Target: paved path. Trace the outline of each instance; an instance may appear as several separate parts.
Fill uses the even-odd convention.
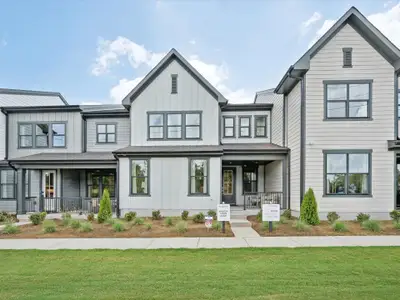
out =
[[[40,249],[45,250],[68,249],[152,249],[175,248],[227,248],[266,247],[284,247],[288,248],[303,247],[324,247],[347,246],[400,246],[400,236],[343,236],[341,237],[276,237],[232,238],[106,238],[102,239],[96,238],[82,239],[84,238],[60,239],[0,239],[0,249]]]

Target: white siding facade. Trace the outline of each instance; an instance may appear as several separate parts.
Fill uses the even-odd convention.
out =
[[[144,90],[132,103],[130,111],[131,131],[131,145],[136,146],[177,145],[218,145],[219,141],[218,130],[220,109],[217,100],[194,78],[174,59]],[[197,140],[148,140],[148,119],[147,112],[172,112],[186,111],[202,111],[202,117],[201,139]],[[171,74],[178,74],[178,90],[177,94],[171,94]]]
[[[271,162],[265,166],[265,192],[283,192],[283,184],[282,171],[283,165],[282,161],[274,161],[272,162]]]
[[[306,148],[305,161],[306,165],[305,188],[313,187],[321,215],[325,218],[328,211],[336,211],[344,218],[354,218],[357,213],[365,212],[388,218],[387,213],[394,208],[394,172],[395,158],[393,152],[389,152],[387,148],[387,140],[392,140],[394,136],[394,68],[365,40],[349,25],[345,25],[311,60],[306,80]],[[372,149],[372,197],[324,197],[323,150],[337,150],[340,149]],[[324,89],[323,80],[373,80],[372,87],[372,120],[368,121],[324,121]],[[293,140],[296,135],[295,121],[299,124],[290,109],[293,99],[289,97],[289,147],[291,148],[292,162],[291,176],[292,202],[297,204],[298,192],[298,172],[297,163],[299,151],[297,145],[297,138]],[[352,47],[353,63],[353,68],[343,68],[343,54],[341,50],[346,47]],[[292,93],[297,93],[295,89]]]

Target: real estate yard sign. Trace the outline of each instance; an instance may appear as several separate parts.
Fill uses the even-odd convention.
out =
[[[280,205],[278,204],[263,204],[262,207],[262,221],[264,222],[268,222],[279,221],[280,219]]]
[[[230,221],[230,205],[228,204],[219,204],[217,207],[217,220],[220,221]]]

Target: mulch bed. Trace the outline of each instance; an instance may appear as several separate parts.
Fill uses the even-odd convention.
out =
[[[348,231],[346,232],[337,232],[332,229],[330,224],[326,221],[321,221],[320,225],[314,226],[310,226],[310,231],[299,231],[293,227],[294,220],[289,220],[287,224],[278,224],[278,228],[271,233],[267,230],[263,229],[262,223],[258,222],[255,216],[249,216],[248,219],[252,224],[253,229],[255,230],[262,236],[268,237],[269,236],[357,236],[396,235],[400,235],[400,230],[394,229],[391,221],[379,221],[382,230],[379,232],[374,232],[368,231],[362,228],[360,224],[354,221],[342,221],[346,224]]]
[[[182,234],[176,233],[175,226],[179,219],[174,219],[173,226],[169,226],[165,225],[164,220],[153,220],[149,219],[145,219],[145,223],[151,223],[153,228],[148,231],[144,225],[133,225],[132,221],[130,223],[119,220],[126,225],[126,230],[122,232],[114,232],[112,226],[108,224],[100,224],[95,221],[92,222],[93,230],[92,232],[80,232],[79,229],[71,229],[73,228],[63,226],[61,220],[54,220],[57,225],[57,231],[53,233],[43,233],[43,225],[33,225],[31,224],[19,226],[21,232],[17,234],[0,234],[0,239],[16,239],[39,238],[125,238],[136,237],[147,238],[170,237],[234,237],[229,225],[227,224],[225,233],[210,229],[208,231],[203,222],[202,224],[195,223],[191,220],[187,221],[188,232]]]

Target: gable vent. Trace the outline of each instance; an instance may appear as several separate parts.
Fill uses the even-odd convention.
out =
[[[172,74],[171,77],[171,94],[177,94],[177,79],[178,75],[176,74]]]
[[[343,48],[343,67],[350,68],[348,67],[352,67],[352,48]]]

